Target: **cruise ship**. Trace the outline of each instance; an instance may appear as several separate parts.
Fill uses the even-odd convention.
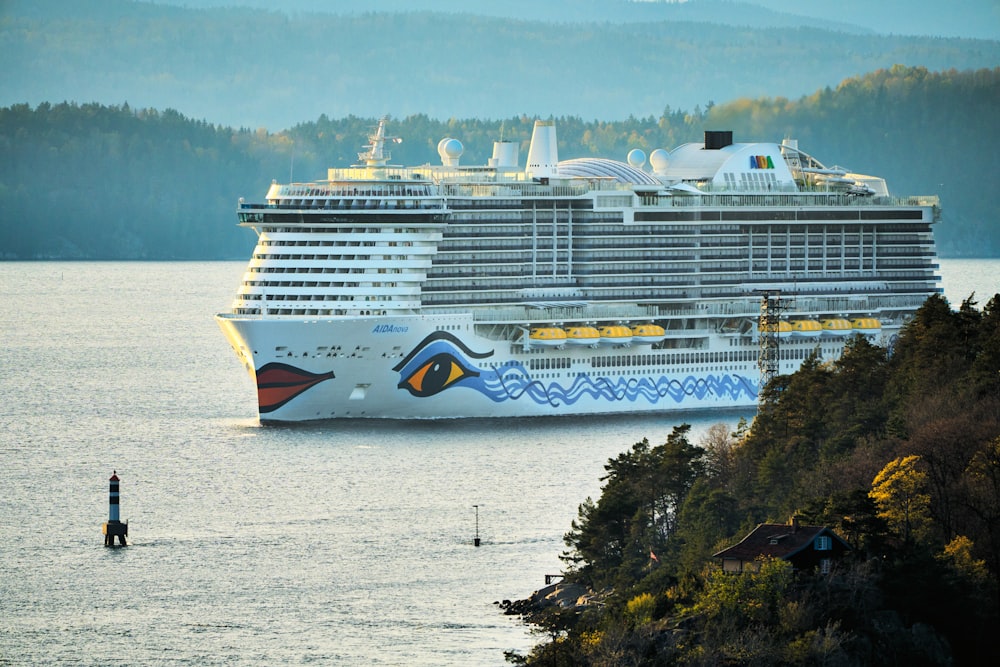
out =
[[[497,141],[487,164],[463,165],[461,140],[445,137],[438,145],[439,160],[416,167],[392,165],[387,120],[380,120],[354,167],[329,169],[326,179],[305,183],[272,183],[262,202],[238,202],[239,225],[255,230],[257,243],[230,310],[215,319],[255,383],[260,421],[279,422],[348,418],[410,419],[508,417],[753,408],[767,379],[796,370],[805,358],[836,359],[854,335],[888,347],[925,298],[940,291],[932,227],[941,217],[936,196],[892,196],[883,179],[823,164],[788,139],[777,143],[736,143],[730,131],[705,131],[704,141],[645,152],[634,148],[623,160],[596,158],[559,160],[554,120],[536,120],[523,167],[519,142]]]

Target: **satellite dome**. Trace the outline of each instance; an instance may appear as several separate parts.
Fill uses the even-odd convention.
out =
[[[640,168],[645,165],[646,159],[645,153],[639,149],[632,149],[627,156],[627,161],[629,165],[636,168]]]
[[[443,158],[447,157],[454,158],[460,157],[464,151],[464,147],[459,140],[451,138],[443,138],[438,145],[438,153]]]
[[[661,148],[659,149],[655,149],[650,155],[650,164],[654,171],[658,173],[666,170],[669,164],[668,152]]]

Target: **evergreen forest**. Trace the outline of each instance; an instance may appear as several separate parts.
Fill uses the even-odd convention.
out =
[[[185,117],[177,111],[63,102],[0,107],[0,258],[10,260],[55,259],[243,259],[252,251],[254,234],[235,225],[237,199],[260,200],[271,181],[309,181],[324,178],[327,167],[350,166],[377,119],[352,116],[336,119],[323,116],[280,132],[227,127]],[[672,148],[687,141],[700,141],[706,129],[733,129],[735,141],[799,139],[799,146],[823,162],[885,177],[895,195],[938,194],[945,214],[936,234],[941,256],[1000,257],[1000,152],[991,148],[997,139],[995,105],[1000,96],[1000,69],[931,72],[924,68],[895,67],[852,79],[795,100],[779,98],[744,99],[685,110],[665,108],[660,116],[619,121],[586,121],[578,117],[557,118],[560,159],[598,155],[623,160],[630,149]],[[390,131],[405,140],[393,148],[395,164],[422,164],[437,160],[436,145],[445,136],[461,139],[465,147],[463,164],[484,164],[497,138],[520,141],[523,161],[535,118],[524,116],[495,119],[435,119],[421,114],[391,120]]]
[[[842,358],[829,363],[813,357],[791,376],[777,376],[766,388],[765,401],[751,425],[742,421],[734,434],[723,423],[710,428],[699,443],[691,443],[689,425],[677,426],[660,445],[645,439],[606,463],[600,498],[584,500],[565,538],[565,582],[590,590],[589,604],[530,607],[526,616],[544,639],[528,655],[508,654],[508,662],[525,665],[619,666],[624,665],[986,665],[996,658],[994,631],[1000,621],[1000,294],[980,308],[972,295],[955,310],[939,295],[926,300],[890,351],[854,336]],[[761,559],[758,571],[724,572],[713,554],[738,542],[760,523],[785,523],[794,515],[804,525],[829,527],[852,548],[827,573],[794,570],[786,559]]]

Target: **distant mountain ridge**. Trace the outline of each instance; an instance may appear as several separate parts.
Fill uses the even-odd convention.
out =
[[[675,21],[703,22],[746,27],[808,27],[858,33],[873,33],[871,27],[838,19],[810,18],[791,11],[768,9],[751,1],[725,0],[508,0],[499,3],[494,0],[339,0],[335,3],[319,0],[287,0],[278,7],[268,0],[157,0],[159,4],[204,8],[244,7],[279,11],[292,15],[305,12],[344,15],[358,15],[368,13],[407,13],[418,12],[453,13],[533,22],[538,21],[560,24],[601,23],[621,24],[642,22]]]
[[[390,13],[308,14],[245,8],[196,9],[124,0],[9,0],[3,4],[0,38],[5,67],[0,104],[70,101],[177,109],[188,116],[239,127],[281,129],[321,114],[334,116],[426,113],[435,117],[473,117],[573,115],[610,120],[660,114],[665,107],[693,109],[717,101],[768,95],[795,97],[850,77],[899,63],[936,70],[989,68],[1000,63],[1000,41],[851,34],[812,27],[738,27],[716,23],[675,21],[553,23],[533,19],[546,8],[565,7],[567,0],[548,0],[519,20],[462,14],[416,11]],[[629,12],[682,11],[715,5],[720,19],[750,5],[707,0],[678,6],[605,0],[579,0],[574,18],[586,17],[589,8],[625,7]],[[349,0],[336,5],[342,12],[364,4]],[[300,0],[284,6],[285,11],[314,5]],[[416,0],[406,6],[417,9],[428,3]],[[401,5],[385,0],[372,7]],[[522,0],[501,4],[526,7]]]
[[[493,0],[338,0],[334,3],[324,0],[285,0],[278,8],[272,0],[156,0],[160,3],[194,7],[223,7],[242,6],[289,12],[353,13],[431,11],[449,13],[455,12],[495,17],[568,23],[593,22],[627,22],[676,20],[756,27],[810,27],[846,32],[972,38],[1000,40],[1000,4],[995,0],[959,0],[945,3],[938,0],[840,0],[834,2],[804,2],[800,0],[506,0],[500,3]]]

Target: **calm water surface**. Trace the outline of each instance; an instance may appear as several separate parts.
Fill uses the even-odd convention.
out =
[[[561,569],[562,540],[581,500],[599,495],[603,463],[645,436],[657,444],[682,420],[693,423],[696,441],[713,422],[735,425],[740,413],[654,417],[421,422],[344,421],[293,427],[261,427],[256,420],[251,385],[210,316],[228,305],[246,263],[0,263],[0,341],[0,664],[158,664],[311,663],[357,665],[504,665],[503,650],[527,651],[535,640],[517,620],[500,615],[493,601],[525,596]],[[955,306],[974,290],[983,304],[986,294],[1000,291],[1000,261],[942,260],[945,294]],[[107,517],[107,479],[114,469],[122,479],[122,517],[129,519],[130,547],[105,550],[99,526]],[[482,548],[472,547],[477,504]]]

